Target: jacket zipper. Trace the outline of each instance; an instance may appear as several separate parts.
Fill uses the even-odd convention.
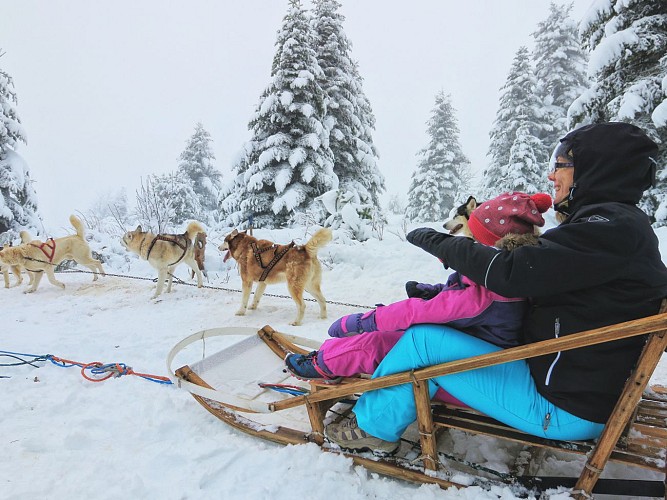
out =
[[[562,353],[559,351],[556,357],[550,366],[546,376],[545,387],[549,385],[552,372]],[[559,338],[560,328],[560,324],[558,316],[555,321],[554,330],[555,338]]]

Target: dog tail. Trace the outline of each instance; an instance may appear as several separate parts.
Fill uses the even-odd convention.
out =
[[[193,243],[197,235],[197,233],[204,232],[205,232],[205,230],[199,222],[193,221],[188,224],[186,231],[187,236]]]
[[[332,240],[332,232],[330,228],[322,228],[317,231],[305,245],[306,251],[311,254],[316,255],[319,248],[324,246]]]
[[[85,239],[85,232],[83,224],[79,218],[74,215],[70,215],[69,219],[71,224],[75,229],[78,237]]]
[[[36,238],[33,238],[31,234],[27,231],[26,230],[22,230],[19,234],[20,234],[21,243],[24,244],[28,243],[34,240]]]

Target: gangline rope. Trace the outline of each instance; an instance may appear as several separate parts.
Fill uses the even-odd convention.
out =
[[[326,300],[325,302],[328,304],[359,308],[368,309],[366,310],[373,309],[375,306],[362,305],[353,303]],[[106,273],[105,276],[150,281],[157,282],[157,278],[151,278],[128,275]],[[242,293],[242,290],[231,288],[222,287],[207,285],[203,285],[202,288],[224,291]],[[58,273],[74,273],[97,274],[92,272],[78,269],[70,269],[68,270],[55,271]],[[177,284],[196,287],[198,284],[186,282],[177,277],[172,275]],[[292,300],[292,297],[278,294],[265,293],[262,295],[272,297],[288,299]],[[302,300],[312,302],[317,302],[316,299],[304,297]]]

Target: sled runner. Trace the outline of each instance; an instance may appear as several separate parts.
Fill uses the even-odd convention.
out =
[[[258,331],[247,328],[221,328],[202,331],[183,340],[172,349],[166,362],[172,382],[188,391],[211,413],[233,427],[255,436],[282,444],[318,443],[325,451],[342,453],[324,440],[324,422],[344,417],[351,407],[346,399],[367,391],[404,383],[412,384],[417,404],[417,444],[406,451],[404,444],[396,457],[379,458],[369,453],[343,453],[368,470],[410,481],[438,484],[443,487],[471,485],[457,469],[450,470],[451,457],[437,448],[436,435],[448,428],[507,440],[522,447],[511,474],[495,473],[496,480],[483,479],[489,470],[471,463],[474,484],[486,485],[497,484],[497,478],[515,485],[518,492],[541,491],[559,486],[570,487],[574,498],[589,498],[592,492],[628,495],[664,497],[666,489],[667,395],[659,391],[644,390],[667,345],[667,312],[649,317],[466,359],[374,379],[346,378],[338,385],[300,382],[283,372],[285,355],[290,352],[305,353],[319,347],[319,342],[279,333],[267,326]],[[633,371],[600,438],[594,441],[556,441],[525,434],[474,411],[431,402],[425,381],[434,377],[606,342],[646,334],[647,342]],[[588,456],[579,478],[531,477],[530,457],[549,449]],[[172,363],[181,352],[196,341],[205,344],[214,337],[242,338],[212,355],[173,371]],[[658,480],[599,479],[608,461],[650,470]]]

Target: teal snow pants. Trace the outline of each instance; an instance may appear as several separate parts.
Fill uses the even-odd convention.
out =
[[[469,406],[507,425],[533,435],[559,440],[576,440],[596,438],[602,432],[603,424],[585,420],[555,406],[538,393],[526,360],[517,361],[434,378],[428,382],[431,398],[439,387]],[[429,324],[411,326],[384,359],[373,374],[373,378],[498,351],[499,347],[446,326]],[[397,441],[409,425],[417,419],[413,392],[410,383],[363,393],[354,409],[359,426],[369,434],[388,441]]]

